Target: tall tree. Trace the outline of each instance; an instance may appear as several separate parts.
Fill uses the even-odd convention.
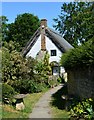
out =
[[[61,7],[61,14],[57,16],[59,17],[55,19],[54,20],[56,24],[52,27],[56,27],[54,28],[59,31],[66,40],[74,46],[77,46],[80,42],[80,44],[89,39],[93,37],[94,33],[94,21],[93,23],[94,19],[94,3],[92,2],[93,3],[77,2],[72,2],[68,3],[64,3]]]
[[[14,23],[9,24],[8,29],[8,36],[6,40],[8,43],[10,40],[18,42],[20,44],[21,48],[24,47],[27,42],[28,40],[29,42],[29,40],[33,34],[39,26],[40,23],[38,17],[33,15],[34,14],[24,13],[25,14],[21,14],[16,17],[18,18],[16,18]]]
[[[5,41],[5,39],[7,35],[8,27],[8,23],[7,25],[8,20],[6,16],[0,16],[0,44],[1,42],[1,41]]]

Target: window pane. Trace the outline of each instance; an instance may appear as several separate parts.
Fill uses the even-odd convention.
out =
[[[56,56],[56,50],[51,50],[51,56]]]

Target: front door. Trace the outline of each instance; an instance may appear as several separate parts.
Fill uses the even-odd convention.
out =
[[[58,66],[54,66],[52,70],[54,76],[55,75],[59,75],[59,67]]]

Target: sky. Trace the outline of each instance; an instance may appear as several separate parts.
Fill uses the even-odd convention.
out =
[[[43,18],[47,19],[47,22],[48,26],[52,28],[53,24],[55,24],[55,21],[54,23],[53,18],[57,18],[61,11],[61,7],[63,3],[64,2],[2,2],[2,15],[6,16],[7,17],[9,21],[7,22],[11,23],[14,22],[14,21],[17,16],[17,15],[25,13],[30,13],[36,15],[34,16],[38,16],[39,19],[45,19]]]
[[[2,2],[70,2],[74,0],[72,0],[0,0]]]

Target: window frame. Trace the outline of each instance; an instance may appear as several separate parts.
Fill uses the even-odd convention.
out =
[[[51,52],[51,56],[57,56],[57,52],[58,51],[54,50],[49,51]]]

